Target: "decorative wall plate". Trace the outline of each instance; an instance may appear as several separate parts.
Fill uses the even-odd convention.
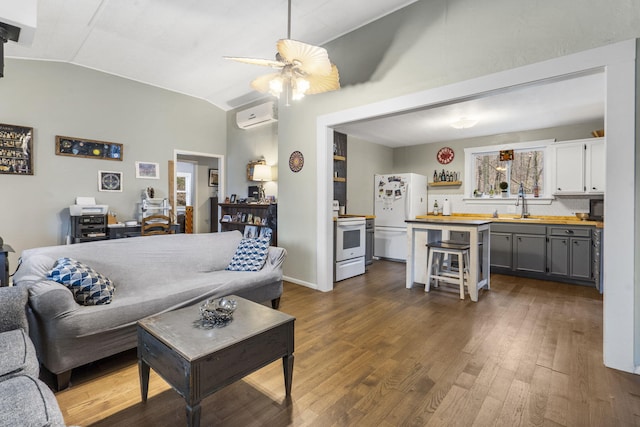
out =
[[[290,170],[294,172],[298,172],[303,168],[304,162],[304,158],[301,152],[299,151],[294,151],[290,156],[289,160],[289,164]]]
[[[449,147],[442,147],[437,153],[437,159],[440,164],[447,164],[451,162],[454,158],[455,155],[453,150]]]

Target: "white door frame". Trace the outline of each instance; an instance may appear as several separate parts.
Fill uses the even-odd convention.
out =
[[[636,285],[634,261],[640,256],[635,254],[636,243],[640,241],[640,233],[635,216],[639,185],[635,170],[636,155],[635,150],[636,40],[633,39],[586,51],[396,98],[320,116],[317,120],[317,203],[318,210],[317,237],[318,246],[316,288],[322,291],[333,290],[332,271],[333,248],[331,238],[333,188],[331,171],[333,132],[332,127],[354,121],[457,101],[479,94],[483,94],[527,84],[542,83],[546,80],[600,69],[604,70],[606,86],[605,103],[605,133],[607,140],[605,206],[606,228],[603,236],[604,316],[604,362],[606,366],[629,372],[640,373],[640,291],[635,293]]]
[[[209,153],[189,151],[186,150],[174,149],[173,158],[174,165],[177,165],[179,155],[201,157],[210,158],[214,158],[218,160],[219,185],[218,186],[218,195],[225,194],[226,181],[225,166],[225,155]],[[174,181],[173,186],[174,190],[173,199],[175,202],[176,198],[175,190],[176,188],[176,175],[174,172],[173,181]],[[193,202],[194,204],[198,202],[197,197],[197,188],[198,184],[196,178],[195,187],[195,191],[194,198],[197,198]]]

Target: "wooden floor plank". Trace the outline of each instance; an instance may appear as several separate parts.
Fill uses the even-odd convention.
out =
[[[423,287],[404,288],[405,264],[376,260],[366,274],[337,283],[333,292],[323,293],[286,282],[280,310],[296,317],[295,357],[292,397],[285,397],[281,362],[275,362],[203,400],[202,426],[250,426],[457,426],[530,425],[539,426],[589,426],[640,425],[640,377],[605,368],[602,362],[602,297],[596,289],[493,274],[491,290],[481,292],[478,303],[459,299],[456,294],[436,289],[426,294]],[[71,389],[55,393],[68,425],[86,426],[164,426],[185,425],[185,402],[155,372],[151,372],[149,402],[141,404],[135,350],[74,370]]]

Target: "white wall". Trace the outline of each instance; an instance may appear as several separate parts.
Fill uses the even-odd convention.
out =
[[[142,190],[151,184],[156,190],[156,197],[166,197],[168,189],[168,161],[173,158],[173,148],[179,148],[201,152],[225,153],[225,112],[203,101],[73,65],[53,62],[6,59],[5,76],[0,82],[0,115],[3,123],[34,127],[33,153],[35,174],[31,176],[0,175],[0,236],[17,251],[10,255],[11,270],[17,265],[17,257],[24,248],[61,244],[69,230],[68,207],[73,204],[76,196],[91,196],[117,213],[120,220],[134,218]],[[55,135],[70,136],[124,144],[123,161],[115,161],[68,157],[55,155]],[[124,180],[122,193],[97,192],[97,170],[122,171]],[[160,180],[135,179],[135,161],[155,162],[160,164]]]

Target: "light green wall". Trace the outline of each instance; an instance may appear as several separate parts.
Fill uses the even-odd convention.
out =
[[[251,161],[265,159],[267,165],[272,166],[272,172],[274,176],[274,181],[265,183],[265,194],[278,197],[278,122],[268,124],[247,129],[241,129],[237,126],[236,117],[237,112],[268,101],[274,101],[271,99],[264,99],[228,112],[227,113],[227,194],[221,195],[222,199],[231,194],[236,194],[238,198],[246,198],[248,194],[248,186],[253,186],[259,183],[248,181],[246,175],[246,165]]]
[[[347,209],[345,213],[365,215],[369,215],[373,214],[374,174],[382,174],[393,173],[393,153],[394,149],[381,145],[365,141],[354,137],[348,136],[347,147],[348,152],[347,173]]]
[[[0,236],[17,251],[9,257],[13,269],[16,265],[17,257],[24,248],[62,244],[69,230],[68,207],[75,202],[75,196],[93,196],[99,204],[108,204],[121,220],[134,218],[142,189],[153,185],[158,197],[166,197],[168,191],[167,166],[176,148],[198,152],[224,154],[226,149],[225,112],[201,100],[65,63],[8,59],[5,63],[5,77],[0,80],[0,122],[34,127],[33,153],[35,174],[31,176],[0,175]],[[55,135],[70,136],[124,144],[123,161],[115,161],[55,156]],[[98,192],[97,170],[123,171],[123,193]],[[160,164],[160,180],[135,179],[135,161],[155,162]]]
[[[337,50],[349,52],[355,57],[359,55],[358,32],[363,31],[378,31],[392,35],[392,41],[368,82],[344,87],[339,91],[307,97],[287,110],[280,109],[279,162],[284,164],[293,150],[301,150],[305,157],[305,168],[296,174],[284,169],[280,171],[279,188],[279,222],[286,225],[279,229],[279,244],[287,248],[289,252],[284,275],[300,283],[315,285],[316,278],[316,259],[317,201],[316,143],[317,139],[316,117],[366,104],[546,60],[640,36],[640,10],[635,3],[624,0],[605,2],[597,0],[570,0],[552,3],[506,0],[479,2],[472,0],[421,0],[402,10],[399,22],[395,17],[383,18],[327,46],[330,55],[342,58],[338,68],[350,68],[349,56]]]

